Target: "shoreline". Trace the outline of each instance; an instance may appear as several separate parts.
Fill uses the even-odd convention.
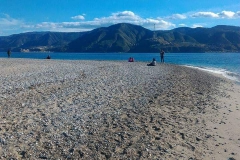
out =
[[[217,76],[222,76],[222,77],[235,82],[240,85],[240,79],[239,80],[236,76],[238,76],[240,78],[238,73],[231,72],[221,68],[212,68],[202,67],[198,67],[186,65],[181,65],[183,66],[195,69],[201,70],[205,72],[207,72],[213,74]],[[234,73],[235,76],[233,76]],[[231,73],[231,77],[230,75]]]
[[[17,59],[0,59],[1,82],[0,89],[2,94],[0,97],[1,117],[0,129],[0,150],[1,158],[38,158],[76,158],[87,159],[91,158],[110,159],[124,159],[128,158],[139,159],[203,159],[224,157],[229,158],[238,158],[239,147],[234,142],[239,138],[235,127],[231,128],[232,135],[224,130],[228,124],[237,125],[238,107],[240,103],[237,99],[240,93],[232,82],[220,77],[191,68],[167,64],[159,64],[153,67],[149,67],[143,62],[137,62],[131,63],[119,61],[88,61],[84,60],[76,61]],[[217,125],[224,115],[226,125]],[[226,111],[230,105],[232,112]],[[215,135],[223,137],[219,139]],[[219,143],[223,143],[222,148]]]
[[[185,66],[187,67],[200,70],[211,74],[224,80],[224,81],[220,86],[220,91],[225,96],[217,96],[217,101],[212,109],[208,110],[211,114],[207,114],[205,118],[209,120],[206,124],[207,135],[208,139],[207,146],[208,147],[206,157],[205,159],[219,160],[222,159],[236,159],[239,157],[240,149],[240,109],[239,111],[240,105],[240,81],[232,78],[227,77],[223,72],[215,72],[215,71],[197,67],[189,66]]]
[[[240,109],[239,111],[240,105],[240,86],[237,82],[227,79],[225,85],[221,86],[221,90],[224,91],[225,97],[218,97],[218,101],[216,106],[212,109],[216,110],[215,115],[210,114],[208,119],[211,120],[207,124],[207,130],[209,138],[208,144],[210,152],[209,151],[208,159],[212,159],[216,160],[221,159],[238,159],[240,151]]]
[[[206,131],[208,140],[206,144],[207,148],[205,160],[206,159],[218,160],[223,159],[236,159],[239,157],[240,149],[240,109],[239,111],[240,105],[240,84],[239,80],[227,77],[223,72],[215,72],[214,70],[210,70],[198,67],[188,66],[184,66],[190,68],[197,69],[204,72],[211,74],[224,80],[219,87],[220,87],[219,91],[222,92],[222,96],[216,96],[217,101],[215,102],[215,106],[212,107],[212,109],[208,109],[209,114],[207,114],[205,118],[209,120],[206,124]]]
[[[208,67],[202,66],[204,67],[198,66],[196,66],[183,64],[167,63],[169,64],[183,66],[191,68],[197,69],[208,72],[215,74],[219,74],[228,79],[235,81],[240,85],[240,72],[232,71],[227,69],[221,68],[212,67]],[[125,58],[127,59],[121,60],[100,60],[102,59],[97,60],[93,59],[94,60],[88,59],[90,60],[78,59],[52,59],[50,60],[59,61],[63,61],[61,60],[68,61],[103,61],[122,62],[126,62],[128,57]],[[46,57],[42,57],[42,59],[38,58],[30,58],[28,59],[37,60],[46,60]],[[143,63],[149,63],[150,61],[151,60],[146,60],[144,61],[136,61],[134,62]],[[13,58],[16,59],[27,59],[25,58]],[[1,57],[0,58],[4,59],[8,59],[9,58],[5,58]],[[41,52],[44,54],[46,54],[46,52]],[[79,54],[83,54],[85,53],[81,53]],[[91,54],[95,54],[97,53],[93,53]],[[157,52],[156,54],[158,54]],[[158,63],[160,63],[159,61]]]

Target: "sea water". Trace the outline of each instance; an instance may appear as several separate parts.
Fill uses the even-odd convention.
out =
[[[203,70],[220,74],[230,79],[240,82],[240,53],[165,53],[165,63],[168,63],[186,66],[196,68]],[[51,57],[51,59],[68,60],[114,60],[127,61],[129,57],[133,57],[135,61],[139,61],[149,63],[154,57],[157,61],[157,63],[160,63],[160,57],[159,53],[50,53],[42,52],[44,53],[36,52],[29,52],[25,53],[21,52],[12,52],[11,58],[24,58],[41,59],[45,59],[49,54]],[[0,58],[7,58],[7,52],[0,52]]]

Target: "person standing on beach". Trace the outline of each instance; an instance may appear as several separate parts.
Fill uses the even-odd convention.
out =
[[[11,54],[11,50],[9,48],[7,52],[8,58],[10,58]]]
[[[163,64],[164,62],[164,53],[165,53],[162,49],[160,53],[161,61]]]

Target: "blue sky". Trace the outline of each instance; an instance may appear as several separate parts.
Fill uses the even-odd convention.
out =
[[[125,22],[143,26],[144,27],[153,30],[155,25],[155,30],[167,30],[179,27],[212,27],[218,25],[229,25],[240,26],[240,0],[117,0],[68,0],[0,0],[0,36],[8,35],[25,32],[38,31],[48,31],[71,32],[88,31],[100,27],[106,27],[113,24]]]

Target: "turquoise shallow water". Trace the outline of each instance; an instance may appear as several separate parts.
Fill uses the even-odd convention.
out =
[[[200,69],[221,74],[230,79],[232,79],[240,82],[240,53],[165,53],[165,62],[168,63],[188,66],[191,67],[196,67]],[[40,53],[30,52],[26,53],[16,52],[11,53],[11,58],[24,58],[41,59],[45,59],[49,54],[52,59],[71,60],[120,60],[127,61],[129,57],[134,57],[135,61],[151,62],[152,58],[156,58],[157,62],[160,62],[160,58],[159,53]],[[6,52],[0,52],[0,58],[7,58]]]

